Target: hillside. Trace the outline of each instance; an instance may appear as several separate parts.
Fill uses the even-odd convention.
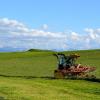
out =
[[[35,51],[33,52],[28,51],[26,52],[20,52],[4,53],[0,53],[0,100],[100,100],[100,84],[99,82],[95,82],[83,80],[77,80],[63,79],[65,80],[59,79],[60,80],[54,79],[52,78],[54,69],[56,69],[57,65],[57,61],[55,57],[52,54],[55,52],[48,52],[44,51],[40,52]],[[88,50],[84,51],[73,51],[63,52],[67,55],[73,53],[77,53],[81,56],[77,62],[82,64],[85,65],[95,66],[98,69],[92,74],[95,74],[99,79],[100,77],[100,60],[99,62],[100,56],[100,50]]]
[[[35,52],[54,52],[52,50],[48,50],[36,49],[30,49],[26,51]]]

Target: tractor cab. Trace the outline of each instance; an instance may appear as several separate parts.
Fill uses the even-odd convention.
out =
[[[73,54],[66,56],[65,54],[57,53],[59,54],[54,54],[55,57],[56,55],[58,62],[58,69],[62,69],[66,68],[67,69],[71,67],[71,66],[75,66],[76,65],[76,61],[78,57],[81,57],[77,54]]]

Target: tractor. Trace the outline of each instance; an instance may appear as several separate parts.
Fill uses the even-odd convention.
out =
[[[70,78],[97,78],[93,75],[90,75],[89,72],[92,72],[96,70],[96,68],[95,67],[85,66],[84,66],[80,64],[76,64],[76,62],[77,58],[81,57],[77,54],[73,54],[66,56],[65,54],[59,53],[57,54],[52,54],[57,57],[58,61],[58,67],[55,71],[54,69],[54,78],[60,79],[67,78],[65,77]]]

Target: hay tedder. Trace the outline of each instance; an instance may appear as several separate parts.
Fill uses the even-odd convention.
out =
[[[80,64],[75,64],[76,59],[81,56],[74,54],[75,55],[66,56],[63,54],[53,54],[57,57],[58,61],[58,69],[54,70],[54,77],[57,78],[66,78],[64,77],[71,78],[97,78],[95,76],[90,74],[90,72],[92,72],[96,70],[96,68],[95,67],[85,66],[84,66]]]

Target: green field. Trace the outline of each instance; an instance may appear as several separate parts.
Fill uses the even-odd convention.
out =
[[[0,53],[0,100],[100,100],[100,84],[99,82],[95,82],[83,80],[79,80],[63,79],[65,80],[59,79],[53,79],[52,80],[54,68],[55,70],[57,66],[57,61],[55,57],[52,56],[53,52],[45,51],[46,52],[41,51],[37,51],[31,52],[27,51],[29,52],[20,52],[4,53]],[[96,70],[93,74],[97,76],[97,78],[100,78],[100,50],[89,50],[85,51],[75,51],[63,52],[66,54],[77,53],[81,56],[77,62],[77,63],[81,63],[83,65],[95,66],[97,68]]]

